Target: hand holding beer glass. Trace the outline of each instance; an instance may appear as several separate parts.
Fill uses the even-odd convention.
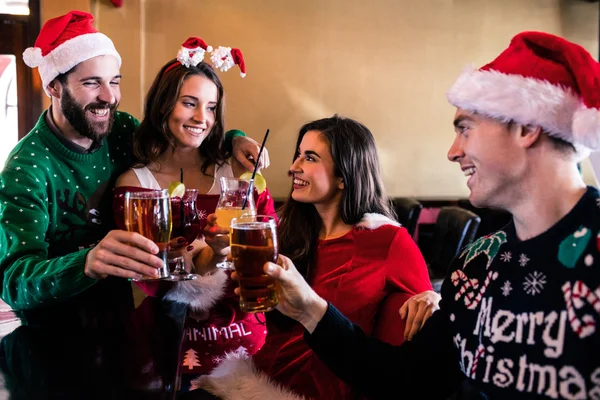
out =
[[[136,232],[156,243],[159,249],[157,256],[163,260],[163,266],[158,271],[158,278],[151,276],[144,276],[139,280],[163,279],[169,277],[169,269],[167,255],[172,226],[171,213],[171,204],[169,195],[167,190],[156,190],[154,191],[126,192],[124,209],[126,230],[130,232]]]
[[[270,216],[245,215],[231,220],[231,253],[235,270],[239,279],[240,295],[240,310],[247,312],[265,312],[274,309],[278,303],[275,284],[274,280],[264,273],[263,267],[266,262],[276,263],[278,257],[277,224],[274,218]]]

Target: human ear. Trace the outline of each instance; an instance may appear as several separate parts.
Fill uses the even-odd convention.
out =
[[[538,142],[542,134],[542,128],[538,126],[524,125],[518,125],[520,130],[518,139],[520,144],[524,148],[531,148],[534,144]]]
[[[62,91],[62,85],[57,81],[59,80],[53,79],[47,86],[48,93],[53,97],[58,98],[60,98]]]

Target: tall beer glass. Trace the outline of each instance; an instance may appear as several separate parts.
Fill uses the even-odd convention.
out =
[[[126,229],[131,232],[136,232],[156,243],[159,249],[157,256],[163,261],[163,265],[158,271],[158,280],[170,277],[167,255],[172,226],[171,213],[171,204],[168,192],[167,190],[154,190],[156,191],[125,192],[125,221]],[[144,276],[139,280],[148,280],[157,278],[152,276]]]
[[[220,180],[221,189],[219,202],[215,211],[217,218],[217,225],[229,228],[232,219],[244,215],[255,215],[256,211],[253,194],[254,192],[252,180],[245,180],[237,178],[227,177],[222,177]],[[225,261],[216,265],[217,267],[225,269],[233,269],[233,262]]]
[[[275,219],[270,216],[260,216],[247,215],[231,220],[231,252],[234,266],[239,278],[240,296],[240,309],[246,312],[265,312],[274,309],[278,303],[275,287],[275,281],[264,273],[263,267],[266,262],[276,262],[278,256],[277,225]]]

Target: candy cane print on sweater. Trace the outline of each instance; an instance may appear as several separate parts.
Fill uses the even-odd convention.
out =
[[[574,309],[579,309],[584,306],[584,299],[594,308],[600,316],[600,286],[593,292],[589,289],[587,285],[580,281],[576,281],[572,288],[570,282],[565,282],[562,287],[565,301],[567,308],[568,318],[572,329],[581,339],[592,335],[595,331],[595,320],[593,316],[589,314],[585,314],[580,320]]]
[[[464,302],[468,309],[475,309],[479,304],[482,298],[485,293],[488,286],[492,280],[496,280],[498,276],[498,271],[489,271],[484,282],[483,286],[479,292],[475,292],[473,291],[466,293],[465,297]],[[465,294],[466,290],[471,286],[472,280],[469,280],[464,286],[460,288],[455,297],[456,300],[459,300],[462,295]],[[454,286],[457,286],[458,282],[457,280],[453,279]],[[474,290],[479,286],[476,281],[473,288]],[[473,296],[475,298],[473,301]]]

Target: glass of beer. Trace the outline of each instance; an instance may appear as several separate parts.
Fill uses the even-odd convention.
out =
[[[157,190],[153,191],[126,192],[124,209],[126,229],[131,232],[136,232],[156,243],[159,249],[157,256],[163,260],[163,265],[158,271],[158,278],[151,276],[143,276],[140,280],[162,279],[170,277],[167,255],[172,226],[170,197],[167,190]]]
[[[276,262],[278,257],[277,226],[275,219],[271,216],[253,215],[245,215],[231,220],[231,252],[234,266],[239,278],[240,296],[240,307],[243,312],[265,312],[274,309],[278,303],[274,280],[264,273],[263,267],[266,262]]]
[[[218,226],[230,228],[232,219],[245,215],[256,215],[256,211],[253,194],[254,190],[252,180],[245,180],[237,178],[227,177],[220,178],[221,190],[219,201],[215,213],[217,217]],[[227,261],[217,264],[217,267],[225,269],[233,269],[233,263]]]

